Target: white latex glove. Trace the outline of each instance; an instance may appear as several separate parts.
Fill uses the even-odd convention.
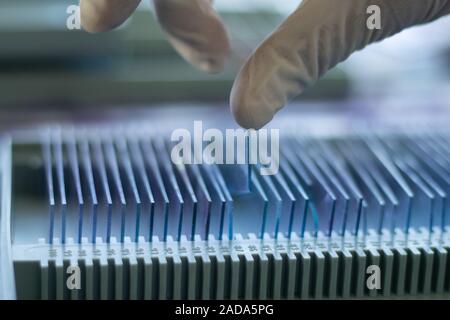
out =
[[[227,32],[218,15],[213,8],[210,0],[153,0],[157,18],[172,45],[185,59],[200,69],[212,73],[220,71],[223,67],[230,53],[230,46]],[[115,28],[121,24],[135,11],[141,0],[80,0],[81,22],[84,29],[89,32],[102,32]]]
[[[369,44],[383,39],[397,33],[405,28],[434,20],[450,12],[450,0],[304,0],[301,4],[255,51],[242,68],[234,83],[230,100],[231,109],[236,120],[242,127],[259,129],[271,120],[277,111],[281,109],[289,100],[303,92],[305,88],[311,85],[327,71],[350,56],[353,52],[361,49]],[[210,0],[154,0],[157,16],[172,43],[182,56],[195,65],[206,71],[217,71],[221,69],[229,53],[229,43],[227,34],[218,16],[212,8]],[[81,0],[81,18],[84,28],[89,31],[103,31],[119,25],[133,12],[140,0]],[[370,30],[367,26],[367,8],[372,5],[377,5],[381,10],[381,29]]]

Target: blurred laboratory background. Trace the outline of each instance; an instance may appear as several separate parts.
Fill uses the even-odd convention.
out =
[[[116,106],[143,106],[147,108],[166,103],[213,104],[226,106],[234,77],[241,65],[252,51],[301,1],[297,0],[216,0],[215,4],[229,29],[232,41],[233,55],[227,67],[221,74],[209,75],[196,70],[180,58],[165,39],[153,16],[149,1],[143,1],[137,12],[121,27],[108,33],[91,35],[80,30],[67,30],[68,6],[78,4],[78,0],[1,0],[0,5],[0,115],[19,113],[18,119],[35,118],[45,109],[68,112],[73,115],[80,110],[93,110],[98,111]],[[384,42],[372,45],[365,50],[354,54],[348,61],[339,65],[300,97],[299,101],[341,102],[340,106],[345,105],[345,101],[370,101],[375,107],[404,108],[419,103],[429,105],[430,111],[434,108],[449,108],[450,94],[450,17],[446,17],[430,24],[409,29]]]

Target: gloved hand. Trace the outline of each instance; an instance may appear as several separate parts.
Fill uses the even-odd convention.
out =
[[[157,18],[172,45],[186,60],[202,70],[213,73],[222,69],[230,53],[230,46],[227,32],[218,15],[213,8],[210,0],[153,0]],[[121,24],[135,11],[141,0],[80,0],[81,23],[84,29],[89,32],[102,32],[115,28]]]
[[[383,39],[411,26],[431,21],[450,13],[450,0],[304,0],[301,4],[255,51],[242,68],[234,82],[230,100],[231,109],[236,120],[242,127],[258,129],[270,121],[276,112],[286,105],[289,100],[301,93],[335,65],[349,57],[353,52],[361,49],[369,44]],[[205,71],[219,71],[229,53],[229,43],[226,31],[213,9],[209,0],[154,0],[157,16],[171,42],[183,57]],[[89,31],[103,31],[119,25],[131,14],[141,0],[81,0],[81,19],[84,28]],[[381,11],[381,28],[372,30],[367,27],[367,8],[372,5],[377,5]]]

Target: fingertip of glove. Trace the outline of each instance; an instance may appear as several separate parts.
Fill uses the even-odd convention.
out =
[[[227,62],[230,57],[231,53],[230,41],[226,29],[220,24],[214,29],[207,33],[205,32],[207,41],[201,46],[197,48],[193,47],[194,50],[198,50],[198,55],[202,57],[197,65],[202,70],[209,73],[214,74],[219,72],[223,70]]]
[[[218,49],[220,50],[214,50],[209,53],[200,53],[197,55],[203,56],[197,61],[190,61],[197,66],[198,68],[203,71],[211,74],[215,74],[220,72],[224,69],[227,62],[230,56],[230,50],[228,46]]]
[[[189,33],[179,34],[173,30],[169,30],[166,26],[166,31],[168,31],[168,36],[171,43],[182,57],[200,70],[212,74],[220,72],[223,70],[231,54],[230,42],[225,29],[221,29],[209,30],[208,32],[202,31],[197,31]]]
[[[230,96],[230,110],[237,124],[244,128],[258,130],[268,123],[273,119],[274,113],[262,103],[258,103],[245,88],[245,87],[241,85],[237,79],[232,89]]]
[[[202,71],[206,72],[210,74],[216,74],[220,72],[224,69],[225,63],[225,61],[212,58],[210,59],[206,59],[198,63],[197,62],[197,67]]]
[[[109,30],[113,28],[113,26],[111,26],[107,23],[101,19],[95,18],[97,19],[93,19],[92,17],[87,18],[86,15],[81,14],[80,18],[81,26],[82,27],[84,31],[94,34],[104,32]]]

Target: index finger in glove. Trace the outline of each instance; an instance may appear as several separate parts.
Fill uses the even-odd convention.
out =
[[[270,121],[276,113],[291,99],[301,93],[327,71],[350,56],[352,52],[362,49],[369,44],[383,39],[398,32],[407,27],[436,19],[450,12],[450,0],[445,0],[306,0],[256,49],[241,70],[233,85],[230,101],[231,109],[236,120],[242,127],[258,129]],[[381,29],[371,29],[367,27],[367,7],[377,5],[381,13]]]
[[[171,43],[181,56],[198,68],[208,72],[216,72],[222,69],[230,53],[230,47],[228,35],[226,29],[219,16],[214,9],[210,0],[154,0],[155,10],[158,20],[165,31]]]

